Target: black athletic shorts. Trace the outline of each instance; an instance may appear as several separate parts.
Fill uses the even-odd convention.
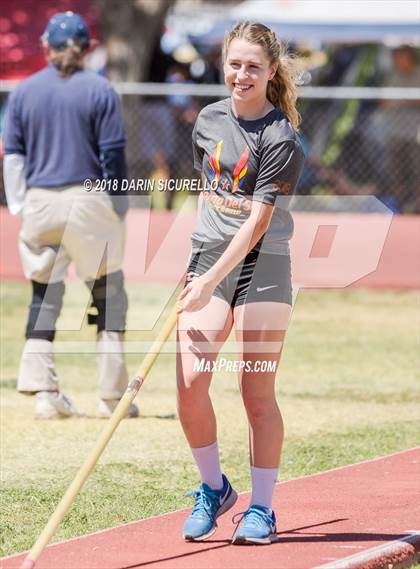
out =
[[[277,302],[292,305],[291,263],[289,255],[265,254],[253,249],[247,255],[244,260],[227,275],[216,287],[214,295],[228,302],[233,307],[247,303],[256,302]],[[188,266],[185,285],[206,272],[214,265],[226,249],[226,245],[208,250],[203,250],[192,254]]]

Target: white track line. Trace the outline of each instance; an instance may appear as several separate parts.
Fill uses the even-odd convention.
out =
[[[405,545],[412,545],[417,553],[417,557],[419,556],[420,542],[420,533],[416,532],[406,537],[401,538],[376,547],[371,548],[363,552],[354,554],[344,558],[338,559],[328,563],[314,567],[313,569],[355,569],[369,566],[374,561],[384,557],[384,565],[388,556],[406,554],[406,556],[416,553],[406,551]],[[400,564],[403,560],[399,558],[397,563]],[[389,564],[392,565],[391,559]]]
[[[365,464],[382,460],[400,455],[411,452],[415,450],[420,450],[420,446],[407,449],[402,451],[398,451],[389,455],[382,456],[352,464],[338,467],[329,470],[302,476],[284,481],[277,482],[276,486],[283,486],[295,481],[324,475],[324,474],[359,466]],[[107,532],[111,530],[125,527],[146,522],[150,520],[156,519],[167,516],[174,515],[181,512],[189,510],[191,508],[183,508],[174,511],[153,516],[139,520],[129,522],[110,528],[106,528],[95,532],[54,543],[48,546],[49,548],[61,545],[62,544],[89,538],[92,536]],[[20,556],[25,552],[20,552],[22,553],[13,554],[9,556],[0,558],[0,561],[8,560]],[[249,494],[249,491],[245,491],[237,494],[240,495]]]

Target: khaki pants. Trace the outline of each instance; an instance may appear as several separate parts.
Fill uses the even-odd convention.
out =
[[[88,193],[80,185],[61,188],[35,188],[28,190],[25,198],[19,244],[19,249],[25,277],[41,283],[57,283],[65,279],[69,265],[73,260],[78,276],[85,281],[91,281],[120,270],[122,266],[125,240],[125,223],[113,210],[110,197],[103,193]],[[122,333],[102,331],[98,337],[98,350],[97,359],[99,392],[101,399],[116,399],[121,397],[127,385],[128,378],[122,345],[123,337]],[[18,381],[18,390],[27,393],[58,388],[52,343],[46,340],[27,339],[22,355]]]
[[[25,276],[29,279],[43,283],[64,281],[69,264],[73,261],[78,275],[84,281],[92,280],[121,269],[123,258],[125,238],[125,224],[113,210],[110,197],[104,193],[88,193],[80,186],[71,186],[63,188],[50,189],[32,188],[26,194],[22,217],[22,226],[20,234],[19,249]]]

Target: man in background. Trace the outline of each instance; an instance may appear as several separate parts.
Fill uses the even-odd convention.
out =
[[[57,321],[62,307],[65,287],[64,281],[70,261],[74,262],[78,276],[88,285],[97,314],[89,319],[97,325],[97,354],[99,395],[98,416],[109,417],[126,389],[128,378],[124,357],[123,344],[128,304],[122,269],[125,235],[125,216],[128,205],[126,196],[118,194],[120,181],[126,177],[124,128],[118,96],[106,79],[83,69],[83,59],[89,47],[89,31],[83,19],[73,12],[57,13],[51,18],[42,37],[48,65],[21,83],[10,97],[4,135],[4,175],[6,196],[11,213],[22,215],[19,248],[25,276],[31,280],[32,296],[26,328],[26,341],[21,358],[17,388],[19,392],[36,395],[36,417],[43,419],[68,417],[80,415],[75,406],[60,390],[55,368],[53,345]],[[95,189],[95,180],[106,180],[108,192],[87,192],[83,184],[87,179]],[[138,416],[137,407],[133,404],[129,411],[129,416]]]

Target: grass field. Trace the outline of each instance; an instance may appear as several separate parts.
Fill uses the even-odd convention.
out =
[[[315,472],[412,447],[419,443],[419,303],[415,292],[354,291],[302,291],[298,296],[279,371],[277,389],[286,425],[286,436],[281,471],[281,480]],[[1,291],[2,320],[1,331],[1,411],[2,431],[1,446],[2,480],[1,519],[2,556],[30,547],[103,428],[105,422],[92,418],[65,421],[43,422],[33,420],[33,399],[16,394],[15,385],[29,298],[29,286],[23,283],[3,283]],[[56,536],[59,540],[187,506],[192,502],[183,493],[197,485],[198,477],[176,416],[173,355],[162,354],[138,396],[142,418],[135,420],[125,420],[118,429],[97,467]],[[248,490],[250,484],[247,445],[247,427],[234,374],[217,373],[212,388],[219,425],[219,437],[224,469],[238,490]],[[89,414],[94,414],[97,403],[94,354],[58,354],[57,366],[62,388]],[[130,318],[146,318],[167,291],[164,286],[129,286],[131,305]],[[61,322],[71,316],[82,295],[79,285],[70,283]],[[80,332],[58,332],[57,341],[94,340],[94,329],[85,325]],[[142,357],[131,353],[127,356],[130,372],[134,373]],[[128,332],[128,341],[147,340],[147,333]]]

